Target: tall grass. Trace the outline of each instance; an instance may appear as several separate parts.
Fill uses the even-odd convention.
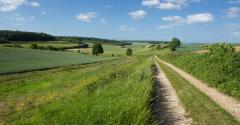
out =
[[[152,87],[151,82],[152,76],[150,66],[151,62],[148,58],[145,62],[144,59],[131,59],[109,66],[103,67],[98,69],[99,72],[96,75],[93,71],[91,77],[95,79],[90,81],[81,87],[80,87],[75,90],[75,87],[68,90],[64,98],[56,96],[54,100],[43,103],[37,105],[33,102],[28,104],[23,108],[17,111],[11,112],[8,113],[5,118],[6,123],[11,124],[78,124],[91,125],[95,124],[102,125],[112,124],[117,125],[128,125],[151,124],[150,117],[150,110],[148,106],[150,97],[151,87]],[[76,81],[74,87],[79,85]],[[80,81],[85,79],[78,79],[80,84]],[[55,86],[52,91],[55,92]],[[76,91],[72,94],[69,94],[73,91]],[[87,74],[85,80],[88,76]],[[67,82],[71,82],[71,80]],[[68,85],[67,83],[64,84]]]

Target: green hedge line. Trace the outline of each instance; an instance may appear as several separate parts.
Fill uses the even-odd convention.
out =
[[[224,43],[222,44],[215,44],[207,48],[211,51],[209,53],[205,54],[184,54],[174,53],[160,56],[160,58],[173,64],[183,69],[189,73],[206,82],[212,87],[216,87],[219,90],[231,96],[238,97],[236,98],[240,99],[240,54],[236,52],[234,48],[230,45]]]

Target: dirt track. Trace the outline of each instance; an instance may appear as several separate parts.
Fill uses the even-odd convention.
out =
[[[163,61],[159,59],[158,59],[159,58],[155,56],[155,58],[159,61],[163,63],[168,66],[175,71],[185,79],[188,81],[198,89],[207,95],[213,100],[221,107],[231,114],[234,117],[239,121],[240,121],[240,102],[237,100],[231,97],[219,92],[215,89],[210,87],[208,87],[208,85],[200,80],[199,80],[192,76],[180,69],[173,65]]]
[[[153,69],[155,77],[154,92],[154,97],[156,97],[153,101],[153,113],[159,125],[190,125],[192,120],[191,119],[191,118],[186,117],[188,116],[184,109],[181,105],[179,100],[176,94],[176,92],[172,86],[170,82],[165,75],[160,69],[159,65],[156,63],[155,67]]]

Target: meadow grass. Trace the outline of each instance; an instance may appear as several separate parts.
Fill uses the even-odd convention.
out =
[[[79,124],[90,125],[97,124],[101,125],[112,124],[117,125],[123,124],[127,125],[152,124],[150,117],[150,110],[148,106],[150,101],[152,85],[151,84],[152,77],[150,65],[152,63],[150,59],[146,60],[145,56],[140,58],[126,58],[78,69],[64,70],[60,72],[54,72],[43,75],[44,71],[40,72],[39,75],[29,73],[29,76],[21,78],[21,77],[17,80],[10,76],[4,76],[7,78],[1,78],[2,82],[0,84],[1,102],[5,107],[4,109],[0,109],[0,112],[4,112],[4,115],[0,119],[6,124],[32,124],[36,125],[41,124]],[[6,80],[10,78],[11,80]]]
[[[126,55],[126,52],[128,48],[131,48],[132,49],[134,54],[137,53],[150,51],[152,49],[148,47],[152,45],[148,43],[139,43],[135,42],[133,43],[131,44],[133,45],[129,45],[123,46],[125,47],[112,45],[103,44],[104,52],[103,56],[111,56],[113,54],[115,56],[119,56]],[[82,52],[91,54],[92,49],[90,48],[83,48],[79,49],[70,49],[76,52],[79,50]],[[92,43],[90,46],[91,48]]]
[[[210,99],[209,97],[198,90],[187,81],[174,71],[167,66],[162,63],[159,62],[160,66],[165,74],[166,74],[176,91],[178,96],[186,110],[190,115],[193,120],[193,124],[200,125],[238,125],[240,124],[237,120],[224,110],[218,106],[215,102]]]
[[[91,63],[108,60],[115,59],[111,57],[99,57],[87,55],[79,54],[80,53],[62,52],[55,51],[41,50],[37,50],[21,48],[10,48],[0,47],[0,74],[13,73],[35,70],[52,68],[55,67],[71,65],[78,64],[82,64]]]

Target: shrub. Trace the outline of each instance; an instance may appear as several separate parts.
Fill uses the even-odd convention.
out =
[[[93,46],[92,50],[92,54],[98,56],[99,54],[103,54],[104,52],[102,45],[98,43],[95,43]]]
[[[211,46],[207,46],[210,51],[210,52],[206,54],[171,54],[163,56],[162,55],[162,59],[166,60],[174,64],[179,67],[183,68],[184,70],[197,77],[208,83],[209,83],[209,85],[217,88],[221,91],[229,95],[234,96],[240,99],[240,54],[236,52],[233,46],[223,43],[219,43],[221,44],[215,44]]]
[[[35,43],[33,44],[31,44],[30,48],[33,49],[38,49],[38,45]]]
[[[131,48],[128,48],[126,54],[127,56],[131,56],[132,54],[133,53]]]

